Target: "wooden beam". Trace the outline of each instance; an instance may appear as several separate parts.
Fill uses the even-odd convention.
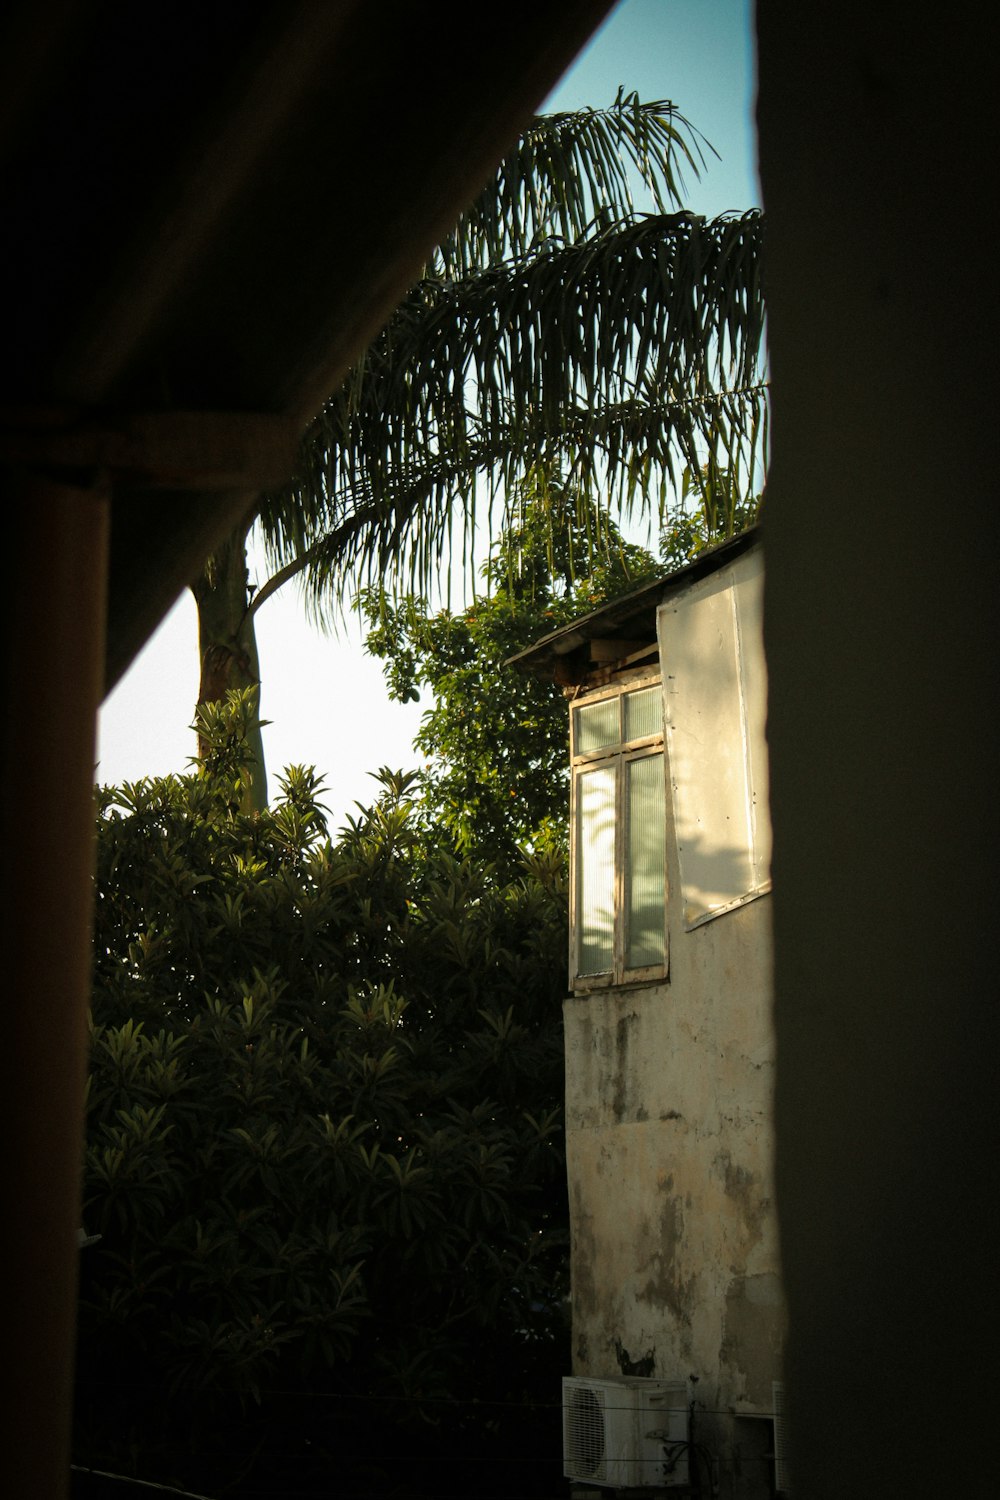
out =
[[[287,482],[293,471],[299,434],[297,424],[287,417],[268,413],[193,411],[92,413],[57,408],[0,410],[0,463],[49,469],[104,471],[132,488],[211,491],[275,487]]]
[[[645,656],[657,650],[656,641],[625,640],[614,638],[596,638],[591,640],[589,653],[591,661],[597,663],[619,662],[637,655]]]

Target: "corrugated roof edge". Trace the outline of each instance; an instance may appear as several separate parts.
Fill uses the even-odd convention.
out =
[[[504,664],[519,670],[548,675],[555,660],[565,656],[588,641],[614,635],[622,626],[652,610],[652,631],[655,636],[655,609],[669,593],[717,570],[749,549],[761,540],[762,528],[758,523],[733,537],[704,550],[692,561],[663,575],[629,594],[618,598],[541,638],[535,643],[507,659]]]

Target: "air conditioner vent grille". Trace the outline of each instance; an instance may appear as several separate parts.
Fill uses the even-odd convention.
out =
[[[776,1491],[782,1495],[789,1495],[793,1492],[789,1466],[787,1432],[785,1413],[785,1394],[784,1383],[776,1381],[772,1383],[772,1402],[774,1414],[775,1484]]]
[[[605,1438],[605,1423],[604,1419],[605,1393],[591,1385],[572,1387],[567,1394],[565,1413],[565,1441],[567,1462],[573,1466],[575,1477],[598,1480],[604,1477]]]

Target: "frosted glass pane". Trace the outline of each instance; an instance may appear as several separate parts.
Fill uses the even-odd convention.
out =
[[[610,972],[613,968],[615,872],[615,765],[604,765],[578,775],[577,786],[576,866],[577,888],[577,972],[583,976]]]
[[[663,722],[662,692],[658,686],[626,694],[624,700],[625,725],[624,740],[629,741],[663,733]]]
[[[588,754],[609,746],[620,744],[619,700],[616,696],[574,709],[574,755]]]
[[[658,754],[625,763],[628,826],[626,867],[627,916],[626,968],[631,969],[661,964],[664,959],[665,895],[665,790],[663,756]]]

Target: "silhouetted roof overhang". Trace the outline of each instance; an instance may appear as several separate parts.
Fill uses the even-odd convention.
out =
[[[448,229],[609,8],[611,0],[507,0],[482,17],[461,0],[423,7],[406,0],[264,3],[212,0],[189,6],[166,0],[71,0],[49,5],[13,0],[0,23],[0,149],[5,227],[0,250],[5,355],[0,370],[0,464],[76,476],[109,469],[114,483],[105,691],[116,682],[216,542],[253,508],[256,493],[289,477],[298,436],[416,278],[431,247]]]

